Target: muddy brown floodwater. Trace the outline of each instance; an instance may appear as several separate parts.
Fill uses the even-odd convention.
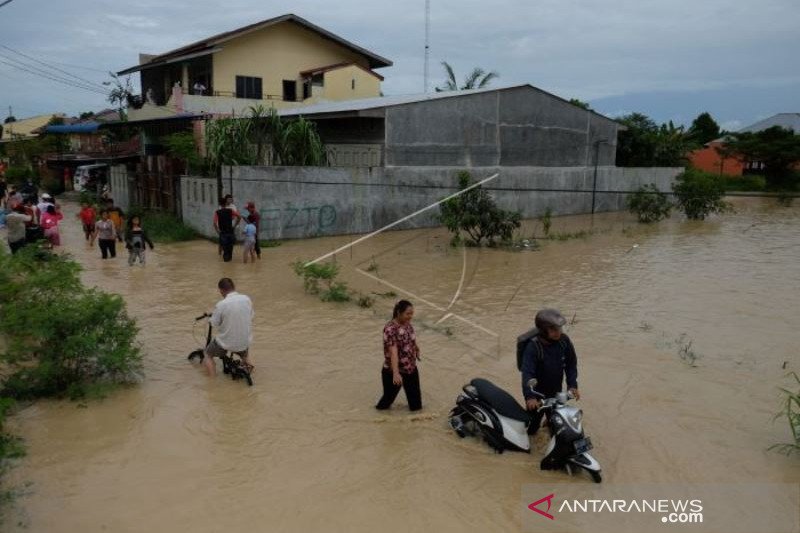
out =
[[[379,297],[373,309],[326,303],[305,294],[289,262],[313,258],[352,240],[351,236],[295,241],[264,250],[264,259],[255,265],[222,264],[213,245],[205,241],[157,246],[146,267],[128,268],[124,256],[104,263],[83,241],[76,218],[66,216],[63,243],[84,266],[83,281],[123,295],[140,326],[147,375],[144,382],[83,408],[67,401],[41,401],[18,412],[13,429],[27,440],[28,456],[10,473],[10,483],[27,488],[5,528],[35,532],[404,531],[518,531],[521,485],[563,480],[565,474],[537,469],[545,439],[537,436],[534,454],[495,454],[477,439],[459,439],[447,426],[446,417],[461,386],[475,376],[487,377],[521,397],[514,359],[514,337],[529,327],[537,307],[556,306],[576,322],[569,330],[578,352],[585,424],[608,483],[800,481],[800,461],[767,451],[768,446],[791,439],[785,420],[773,422],[787,370],[800,370],[800,207],[780,207],[771,200],[738,200],[736,214],[696,223],[675,218],[651,227],[638,226],[627,214],[598,215],[591,238],[545,243],[540,251],[453,250],[443,229],[389,232],[338,255],[344,280],[364,294],[392,289],[355,271],[376,264],[379,278],[412,293],[423,358],[421,365],[424,411],[411,417],[402,394],[390,413],[375,412],[382,356],[381,331],[395,301]],[[252,389],[219,375],[212,381],[185,359],[204,336],[192,319],[217,301],[216,281],[229,275],[256,305],[253,357],[257,368]],[[555,219],[553,232],[588,230],[592,220],[582,216]],[[679,348],[689,343],[697,358],[694,368],[680,358]]]

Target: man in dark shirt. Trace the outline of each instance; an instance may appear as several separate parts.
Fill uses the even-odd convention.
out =
[[[241,219],[239,213],[233,208],[228,206],[228,202],[225,199],[221,199],[219,209],[215,211],[213,222],[214,227],[219,236],[219,242],[222,249],[223,261],[228,262],[232,261],[233,250],[235,239],[235,229],[238,225]]]
[[[541,414],[536,412],[541,403],[540,398],[529,388],[528,383],[532,378],[538,380],[534,390],[546,398],[551,398],[561,391],[565,376],[568,389],[573,393],[576,399],[580,398],[577,380],[577,356],[572,342],[562,329],[567,320],[555,309],[543,309],[536,314],[535,323],[538,333],[528,343],[523,353],[522,368],[522,388],[528,410],[535,412],[529,432],[535,434],[541,423]]]

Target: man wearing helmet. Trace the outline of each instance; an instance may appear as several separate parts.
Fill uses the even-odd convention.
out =
[[[522,358],[522,387],[527,409],[535,412],[541,404],[540,400],[530,389],[528,384],[531,379],[536,379],[535,390],[546,398],[550,398],[561,392],[564,379],[566,376],[567,387],[574,395],[576,399],[580,398],[577,380],[577,356],[572,342],[562,330],[567,321],[557,309],[542,309],[536,314],[535,323],[538,333],[530,339],[524,350]],[[537,431],[541,423],[541,416],[534,415],[530,430],[531,435]]]

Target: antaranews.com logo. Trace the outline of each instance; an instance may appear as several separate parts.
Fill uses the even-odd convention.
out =
[[[800,483],[652,484],[581,483],[571,482],[523,485],[519,510],[522,530],[526,532],[569,533],[667,533],[675,531],[697,533],[800,533]]]
[[[556,493],[552,493],[529,504],[528,509],[549,520],[555,520],[556,516],[551,511],[560,515],[582,513],[592,514],[609,513],[647,513],[659,516],[662,523],[686,524],[703,522],[703,507],[702,500],[696,499],[687,500],[683,499],[611,499],[564,499],[558,503],[554,503]]]

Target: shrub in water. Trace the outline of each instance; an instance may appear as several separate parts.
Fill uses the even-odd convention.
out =
[[[732,209],[731,205],[723,199],[725,192],[724,180],[716,175],[690,169],[680,175],[673,187],[676,197],[677,207],[683,211],[689,219],[702,220],[711,214],[728,212]]]
[[[669,217],[672,206],[666,194],[662,193],[652,182],[639,188],[627,198],[627,205],[630,212],[637,215],[639,222],[646,223],[656,222]]]
[[[6,378],[2,386],[2,394],[15,398],[33,398],[49,396],[64,396],[79,397],[98,383],[119,383],[134,380],[141,373],[141,355],[136,340],[138,330],[133,319],[128,316],[122,298],[94,289],[85,289],[78,279],[79,266],[70,259],[29,246],[14,256],[0,252],[0,332],[6,339],[6,348],[0,359],[6,370]]]
[[[519,228],[521,224],[521,213],[500,209],[488,191],[479,186],[441,204],[439,219],[457,238],[463,230],[469,237],[469,244],[480,246],[485,239],[489,246],[494,246],[497,240],[506,241],[511,240],[514,230]],[[472,181],[470,174],[463,170],[457,177],[460,190],[470,187]]]

